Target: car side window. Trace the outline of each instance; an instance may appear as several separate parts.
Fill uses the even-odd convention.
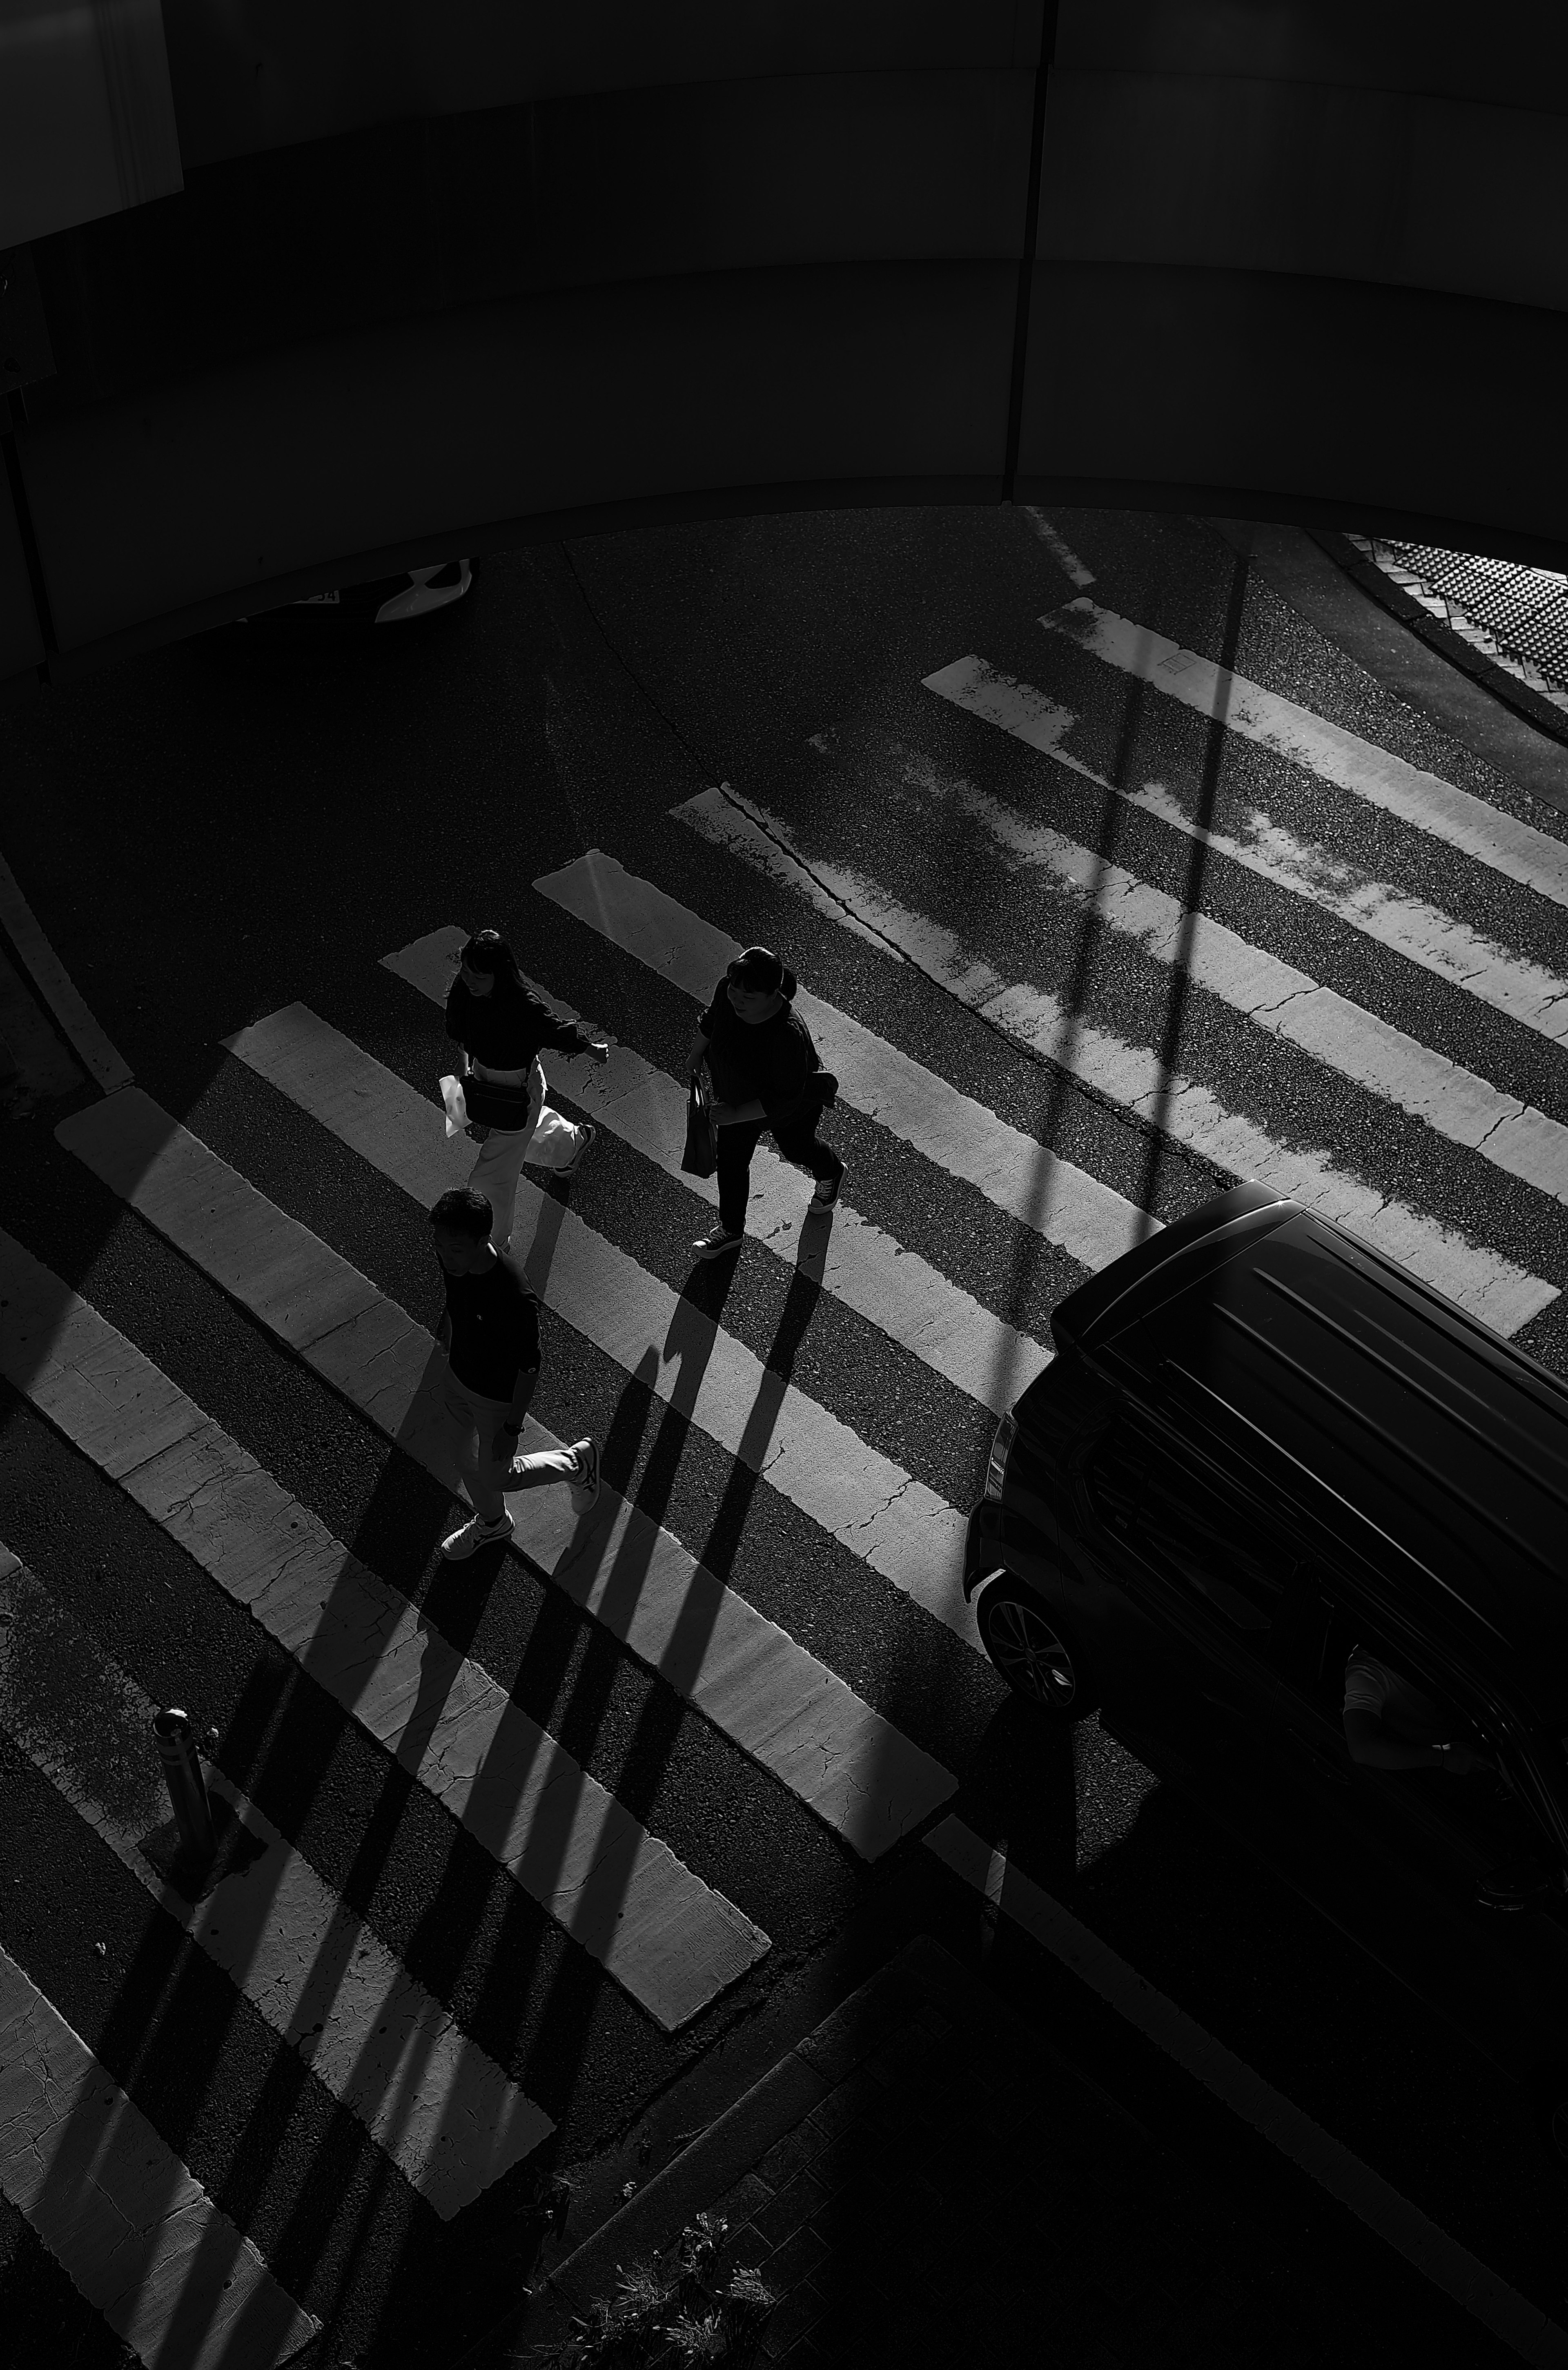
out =
[[[1098,1516],[1137,1554],[1259,1648],[1264,1645],[1297,1560],[1282,1536],[1277,1536],[1219,1482],[1180,1462],[1154,1439],[1124,1418],[1104,1437],[1088,1459],[1084,1477]]]

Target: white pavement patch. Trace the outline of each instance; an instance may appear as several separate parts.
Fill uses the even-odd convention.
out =
[[[825,1064],[840,1079],[840,1098],[1092,1271],[1144,1238],[1159,1223],[1108,1186],[1048,1150],[853,1018],[801,989],[795,1001]],[[570,866],[535,880],[535,889],[705,1006],[740,944],[603,852],[594,849]],[[673,811],[683,821],[729,811],[718,791],[709,791]],[[818,891],[822,909],[845,928],[859,928],[856,917]],[[805,894],[809,879],[799,866],[782,868],[779,876]],[[882,951],[889,951],[880,932],[862,933]]]
[[[1080,598],[1039,619],[1045,630],[1065,635],[1101,660],[1241,735],[1274,750],[1320,777],[1402,820],[1559,905],[1568,905],[1568,846],[1350,731],[1136,623]]]
[[[986,963],[968,959],[947,926],[901,906],[871,880],[846,868],[802,857],[790,846],[782,825],[748,800],[742,813],[729,808],[723,844],[773,877],[800,888],[802,878],[814,881],[819,910],[831,914],[841,905],[879,932],[888,948],[1032,1051],[1198,1152],[1238,1179],[1255,1179],[1356,1233],[1505,1335],[1515,1332],[1558,1296],[1559,1289],[1345,1172],[1323,1151],[1286,1146],[1243,1116],[1227,1110],[1206,1088],[1179,1072],[1166,1072],[1156,1051],[1137,1047],[1069,1012],[1056,997],[1029,984],[1005,981]],[[717,814],[696,800],[676,811],[698,829]]]
[[[549,2135],[551,2120],[490,2059],[236,1787],[212,1770],[207,1783],[267,1848],[244,1869],[227,1874],[195,1905],[165,1883],[139,1849],[141,1840],[169,1818],[156,1790],[150,1723],[157,1708],[7,1551],[0,1549],[0,1725],[166,1912],[236,1985],[268,2023],[366,2130],[443,2218],[451,2218]],[[112,1807],[99,1801],[78,1752],[51,1734],[50,1711],[11,1676],[29,1636],[43,1632],[64,1643],[75,1667],[93,1675],[93,1700],[114,1697],[120,1728],[146,1741],[147,1793],[136,1814],[128,1816],[121,1781]]]
[[[578,1522],[559,1488],[511,1493],[516,1545],[562,1590],[865,1858],[876,1859],[957,1790],[951,1775],[854,1694],[826,1666],[703,1567],[665,1530],[605,1484],[594,1516]],[[455,1486],[440,1396],[446,1367],[429,1334],[320,1239],[279,1210],[138,1089],[63,1122],[56,1135],[118,1194],[382,1431],[450,1489]],[[520,1446],[529,1452],[560,1444],[529,1418]],[[104,1406],[105,1460],[126,1412]],[[182,1435],[176,1430],[160,1442],[156,1425],[149,1430],[146,1455]],[[430,1105],[438,1134],[444,1127],[439,1105]]]
[[[863,1217],[842,1197],[829,1216],[809,1216],[809,1190],[800,1175],[763,1143],[753,1158],[747,1232],[977,1402],[1000,1416],[1050,1361],[1053,1352],[997,1317],[973,1296]],[[571,1095],[593,1118],[714,1208],[718,1183],[690,1176],[680,1168],[686,1139],[686,1088],[623,1045],[612,1042],[608,1063],[572,1081]],[[467,931],[453,926],[433,932],[382,960],[385,967],[442,1003]],[[536,981],[527,983],[570,1020],[582,1017]]]
[[[319,2334],[320,2324],[280,2287],[259,2257],[17,1962],[0,1948],[0,2190],[26,2219],[82,2295],[143,2363],[204,2370],[271,2370]]]
[[[971,654],[925,678],[923,686],[1047,755],[1057,765],[1226,857],[1229,861],[1334,915],[1360,933],[1554,1042],[1568,1038],[1568,976],[1556,975],[1441,909],[1362,871],[1327,844],[1304,843],[1261,809],[1254,809],[1240,834],[1197,825],[1167,786],[1152,779],[1137,789],[1114,783],[1060,744],[1076,718],[1031,684],[1016,679]],[[889,753],[917,788],[938,773],[928,758],[894,742]]]
[[[1568,2334],[1450,2237],[1379,2176],[1150,1985],[1090,1930],[955,1817],[951,1815],[926,1839],[934,1855],[999,1912],[1009,1916],[1090,1988],[1431,2281],[1528,2362],[1548,2370],[1568,2370]]]
[[[1205,913],[1189,911],[1175,898],[964,779],[917,765],[905,768],[905,778],[922,796],[954,806],[979,825],[1009,869],[1033,868],[1047,871],[1084,901],[1101,925],[1136,942],[1158,962],[1181,967],[1191,979],[1270,1035],[1295,1044],[1320,1064],[1428,1124],[1434,1131],[1560,1201],[1568,1200],[1568,1129],[1247,939]],[[966,659],[957,668],[978,670],[984,662]]]
[[[524,1265],[536,1292],[563,1320],[788,1499],[822,1528],[968,1641],[974,1631],[961,1589],[965,1517],[817,1403],[765,1366],[742,1342],[525,1179],[518,1187],[513,1241],[533,1237]],[[445,1138],[443,1110],[299,1004],[225,1040],[228,1049],[422,1205],[467,1177],[476,1156],[466,1138]]]
[[[8,1320],[0,1366],[70,1441],[96,1462],[358,1722],[451,1812],[513,1878],[666,2030],[679,2029],[768,1949],[767,1936],[693,1873],[513,1702],[495,1679],[445,1639],[422,1611],[373,1573],[133,1345],[8,1236],[0,1231],[0,1286]]]

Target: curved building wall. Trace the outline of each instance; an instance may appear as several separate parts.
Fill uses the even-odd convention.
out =
[[[1018,498],[1189,507],[1392,527],[1557,561],[1568,555],[1568,506],[1554,432],[1563,363],[1568,118],[1540,105],[1567,89],[1568,27],[1557,6],[1267,0],[825,0],[824,5],[572,6],[553,21],[489,0],[165,0],[163,14],[184,190],[32,244],[54,373],[27,385],[8,460],[18,515],[0,519],[0,678],[47,659],[56,675],[226,616],[406,562],[637,520],[803,504]]]

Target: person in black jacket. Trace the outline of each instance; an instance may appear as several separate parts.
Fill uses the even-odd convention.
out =
[[[538,1380],[541,1360],[537,1299],[513,1260],[497,1252],[490,1239],[493,1214],[484,1198],[461,1187],[444,1193],[431,1211],[433,1246],[443,1271],[445,1305],[436,1338],[447,1359],[444,1403],[458,1472],[474,1511],[441,1542],[441,1553],[455,1561],[511,1536],[514,1525],[504,1494],[555,1483],[566,1483],[573,1513],[581,1518],[591,1513],[599,1494],[599,1450],[587,1436],[571,1446],[518,1454],[519,1435]]]
[[[782,1157],[811,1171],[816,1181],[812,1209],[828,1210],[837,1199],[846,1165],[816,1134],[824,1099],[814,1082],[822,1067],[808,1030],[792,1007],[798,985],[795,976],[770,949],[754,945],[731,963],[698,1026],[687,1060],[693,1075],[706,1061],[713,1087],[712,1117],[716,1126],[720,1224],[692,1246],[698,1259],[710,1260],[737,1249],[744,1239],[751,1158],[763,1133],[770,1129]]]
[[[608,1046],[593,1039],[584,1023],[564,1023],[525,984],[511,948],[492,928],[475,932],[462,949],[459,972],[445,1000],[446,1034],[463,1048],[466,1099],[470,1087],[478,1118],[492,1109],[498,1114],[468,1180],[470,1187],[490,1203],[493,1214],[491,1240],[502,1252],[509,1248],[517,1180],[524,1160],[547,1168],[565,1179],[575,1175],[597,1132],[590,1123],[573,1124],[545,1102],[546,1080],[538,1054],[547,1047],[569,1055],[585,1053],[599,1064],[608,1061]]]

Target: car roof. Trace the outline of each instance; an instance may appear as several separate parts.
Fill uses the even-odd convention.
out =
[[[1401,1597],[1414,1595],[1446,1629],[1457,1615],[1480,1623],[1513,1655],[1528,1654],[1555,1702],[1568,1706],[1568,1388],[1535,1361],[1335,1226],[1292,1203],[1254,1203],[1240,1211],[1212,1204],[1218,1225],[1193,1233],[1105,1306],[1078,1337],[1094,1362],[1168,1411],[1184,1430],[1209,1434],[1225,1455],[1310,1508],[1378,1568],[1401,1574]]]

